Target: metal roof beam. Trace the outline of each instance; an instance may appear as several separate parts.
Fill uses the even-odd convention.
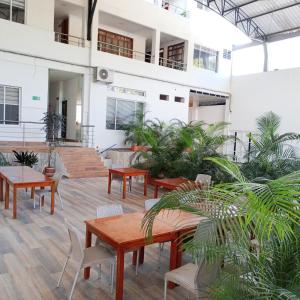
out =
[[[238,23],[241,22],[248,21],[246,20],[258,18],[269,14],[290,8],[295,6],[300,5],[300,2],[296,2],[298,3],[295,3],[282,7],[266,12],[246,18],[239,20]]]
[[[291,28],[275,32],[271,33],[266,36],[268,42],[273,42],[290,38],[296,37],[300,35],[300,26],[292,28]]]
[[[254,0],[238,5],[235,6],[227,9],[223,12],[225,13],[228,13],[233,11],[235,10],[251,4],[260,1],[258,0]]]
[[[97,4],[97,0],[89,0],[88,5],[88,10],[87,27],[87,40],[91,40],[92,27],[92,23],[95,10]]]

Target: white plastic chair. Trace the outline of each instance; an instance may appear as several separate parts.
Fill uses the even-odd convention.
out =
[[[198,174],[195,181],[196,183],[200,183],[204,188],[204,189],[208,189],[210,187],[211,183],[211,178],[213,178],[209,175],[205,174]]]
[[[180,267],[169,272],[165,273],[164,294],[164,300],[168,299],[167,298],[167,285],[169,281],[181,286],[186,289],[193,294],[198,296],[200,299],[204,298],[205,300],[208,296],[208,289],[213,282],[216,278],[221,266],[223,260],[220,259],[213,263],[208,263],[202,258],[200,258],[199,263],[195,264],[193,263],[189,263]],[[212,238],[216,238],[216,227],[210,220],[205,222],[201,222],[198,226],[194,239],[199,240],[203,240],[212,241]]]
[[[102,218],[114,216],[121,215],[124,213],[122,205],[118,204],[109,204],[105,205],[102,205],[98,207],[97,206],[96,214],[97,218]],[[114,248],[100,239],[98,236],[96,240],[96,245],[100,245],[105,248],[109,251],[115,256],[116,256],[116,252]],[[138,273],[138,261],[137,259],[136,270],[136,276]],[[99,277],[101,277],[101,267],[100,265],[100,270]],[[138,255],[136,256],[139,257],[139,250],[137,250]]]
[[[110,263],[111,267],[111,292],[113,292],[113,287],[115,267],[115,257],[108,251],[104,248],[100,246],[96,246],[87,248],[83,248],[80,238],[80,234],[77,229],[72,226],[66,219],[65,224],[68,230],[70,241],[70,248],[65,262],[63,267],[62,272],[57,283],[57,287],[59,287],[63,277],[65,270],[70,258],[72,258],[77,264],[77,271],[73,283],[70,294],[68,299],[71,300],[78,278],[80,272],[82,268],[89,267],[96,265],[100,265],[103,263]]]
[[[40,210],[41,212],[42,206],[42,199],[46,197],[47,195],[51,197],[51,189],[48,188],[44,189],[40,189],[35,191],[34,203],[33,204],[35,209],[36,205],[36,195],[38,198]],[[58,176],[54,178],[55,182],[54,191],[55,189],[55,195],[58,195],[59,201],[60,199],[61,209],[63,209],[63,203],[59,188],[59,186],[61,179],[63,175],[61,174],[58,175]]]

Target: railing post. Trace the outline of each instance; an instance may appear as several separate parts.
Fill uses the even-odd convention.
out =
[[[24,122],[22,127],[23,131],[22,134],[23,142],[23,146],[25,146],[25,124]]]

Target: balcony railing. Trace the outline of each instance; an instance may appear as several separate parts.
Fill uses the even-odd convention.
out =
[[[85,41],[83,38],[58,32],[55,32],[55,41],[58,42],[66,44],[73,45],[79,47],[83,47],[83,49],[86,45],[85,46]]]
[[[116,55],[125,57],[142,61],[150,63],[154,63],[154,58],[155,57],[150,54],[145,53],[137,51],[127,48],[116,45],[111,44],[99,41],[98,44],[98,50],[104,52],[105,52]]]
[[[174,69],[184,71],[186,71],[186,64],[180,61],[176,61],[165,58],[159,58],[159,65]]]
[[[186,18],[189,16],[188,11],[181,7],[177,6],[172,3],[172,1],[164,0],[162,2],[162,8],[176,14]]]

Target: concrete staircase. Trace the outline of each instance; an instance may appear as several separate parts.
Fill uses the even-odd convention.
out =
[[[58,154],[66,172],[66,177],[71,178],[82,178],[101,177],[108,176],[108,171],[104,164],[101,160],[94,148],[78,147],[62,147],[57,149]]]

